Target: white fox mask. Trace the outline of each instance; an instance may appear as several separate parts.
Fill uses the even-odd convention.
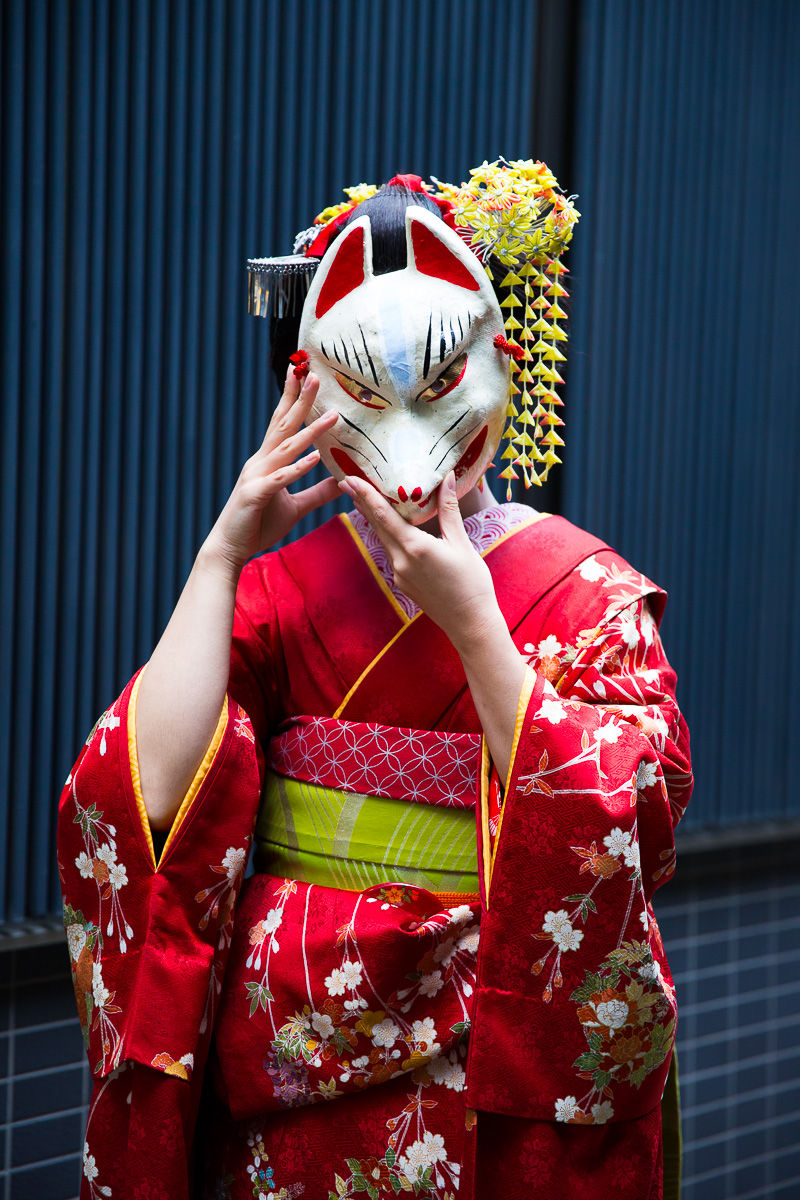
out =
[[[372,271],[372,242],[369,216],[360,218],[342,232],[323,257],[304,304],[298,344],[309,356],[309,367],[320,379],[318,397],[309,420],[332,408],[341,414],[335,426],[316,440],[324,463],[338,480],[349,474],[368,480],[412,525],[424,522],[437,511],[439,483],[454,469],[458,496],[466,494],[485,472],[500,442],[509,398],[510,368],[508,357],[493,342],[503,331],[503,318],[488,276],[476,256],[442,220],[422,207],[411,205],[405,212],[407,263],[405,269],[375,276]]]

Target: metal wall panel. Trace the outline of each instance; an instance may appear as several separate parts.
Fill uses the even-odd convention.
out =
[[[59,905],[52,844],[56,796],[84,735],[154,646],[197,550],[245,459],[259,443],[274,396],[268,365],[267,325],[246,315],[246,258],[289,251],[294,234],[348,185],[409,170],[457,180],[485,157],[531,155],[539,6],[530,0],[303,0],[5,0],[0,9],[0,264],[0,385],[2,389],[2,543],[0,661],[0,917],[46,912]]]
[[[800,812],[800,644],[795,616],[800,585],[800,223],[797,219],[800,166],[800,8],[788,0],[683,0],[643,4],[635,0],[588,0],[581,8],[574,179],[583,215],[570,263],[575,301],[563,497],[565,515],[605,538],[672,593],[664,627],[666,646],[679,672],[680,696],[692,730],[697,787],[686,825],[785,817]]]

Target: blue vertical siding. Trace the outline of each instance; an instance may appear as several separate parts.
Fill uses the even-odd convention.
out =
[[[2,392],[0,699],[0,919],[47,912],[59,904],[53,846],[55,797],[87,731],[156,643],[196,552],[246,458],[260,442],[275,394],[268,363],[267,325],[246,315],[246,258],[289,251],[295,234],[348,185],[409,170],[456,180],[487,156],[532,154],[539,5],[531,0],[350,0],[291,3],[266,0],[5,0],[0,10],[0,385]]]
[[[795,209],[800,187],[800,10],[789,0],[664,0],[338,0],[114,0],[6,0],[0,9],[0,470],[0,918],[47,912],[59,904],[53,850],[55,796],[87,730],[154,645],[205,533],[262,432],[274,400],[265,324],[245,315],[246,258],[289,250],[294,234],[349,184],[410,170],[456,180],[485,157],[544,154],[579,198],[583,218],[570,257],[574,309],[565,465],[545,503],[605,537],[672,592],[665,631],[693,734],[698,780],[695,825],[798,813],[800,645],[793,617],[800,582],[799,509],[800,248]],[[573,103],[564,104],[564,83],[573,75]]]
[[[680,0],[646,5],[630,0],[589,0],[581,6],[574,179],[583,217],[571,262],[574,300],[564,514],[606,538],[672,593],[665,626],[667,647],[679,671],[680,695],[692,729],[697,785],[688,825],[796,815],[800,807],[800,645],[795,617],[800,576],[800,229],[797,214],[800,171],[800,8],[787,0]]]

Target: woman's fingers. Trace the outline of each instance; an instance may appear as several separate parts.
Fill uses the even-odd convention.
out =
[[[445,540],[456,543],[463,542],[468,540],[458,502],[454,473],[450,470],[439,487],[438,510],[439,522],[442,536]]]
[[[307,417],[316,399],[319,383],[318,377],[312,374],[307,376],[301,388],[299,380],[293,377],[288,379],[284,394],[271,420],[259,453],[270,453],[288,438],[292,436],[300,429]]]
[[[409,537],[410,527],[392,508],[382,495],[369,482],[348,476],[338,484],[340,489],[350,496],[366,517],[388,551],[404,549]]]
[[[320,435],[332,427],[338,419],[338,413],[334,410],[329,410],[310,424],[299,430],[293,435],[287,438],[261,458],[259,465],[260,470],[265,473],[271,472],[285,466],[300,454],[304,453]]]
[[[325,479],[292,495],[296,508],[298,520],[322,505],[338,498],[340,493],[336,480],[330,476]]]
[[[319,463],[320,457],[319,451],[314,450],[308,454],[294,462],[287,463],[275,470],[271,471],[252,481],[247,489],[248,502],[257,506],[264,507],[274,494],[294,483]]]

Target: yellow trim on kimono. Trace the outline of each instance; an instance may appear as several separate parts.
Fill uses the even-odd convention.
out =
[[[333,715],[335,719],[339,718],[360,685],[381,659],[389,650],[397,640],[421,615],[421,610],[397,631],[395,635],[389,640],[364,670],[347,693]]]
[[[481,798],[482,841],[484,854],[484,867],[486,886],[487,907],[490,886],[500,838],[507,799],[508,789],[513,775],[514,765],[525,717],[536,682],[537,676],[531,668],[527,667],[518,705],[508,771],[505,782],[505,798],[500,810],[493,846],[491,841],[488,824],[488,792],[490,765],[489,751],[484,737],[482,743]]]
[[[339,718],[359,686],[398,639],[421,615],[421,610],[409,619],[403,613],[404,623],[394,636],[390,639],[363,671],[347,693],[337,709],[333,714],[334,718]],[[546,518],[551,514],[544,513],[534,513],[532,517],[521,522],[507,531],[481,553],[481,557],[485,558],[506,540],[530,526]],[[365,546],[363,550],[378,578],[379,573]],[[354,529],[350,528],[360,549],[363,544]],[[387,593],[392,596],[384,581],[380,579]],[[347,520],[343,515],[342,519]]]
[[[139,686],[144,672],[144,668],[135,679],[128,707],[127,732],[130,772],[135,801],[148,847],[153,867],[158,869],[150,824],[143,796],[139,767],[136,728],[136,711]],[[182,801],[167,837],[159,862],[174,839],[218,752],[228,721],[228,699],[225,695],[221,713],[214,734],[204,757]]]
[[[378,568],[373,558],[351,521],[347,514],[339,514],[341,520],[352,537],[358,549],[383,593],[400,619],[403,625],[409,624],[412,618],[403,610]]]
[[[179,808],[168,834],[161,857],[162,859],[176,836],[185,817],[217,755],[228,721],[228,699],[226,694],[223,700],[222,710],[213,736],[205,755]]]
[[[130,772],[134,795],[144,834],[149,850],[152,866],[156,867],[155,852],[149,820],[144,802],[141,786],[136,735],[136,707],[140,683],[146,668],[143,668],[135,680],[129,701],[127,719],[127,735]]]

